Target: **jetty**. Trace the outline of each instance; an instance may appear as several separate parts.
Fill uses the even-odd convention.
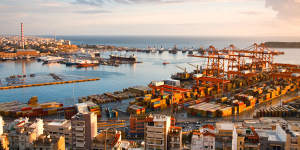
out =
[[[54,85],[61,84],[76,83],[81,82],[96,81],[101,79],[99,78],[93,78],[91,79],[72,80],[68,81],[50,82],[42,83],[34,84],[30,84],[18,85],[12,86],[0,87],[0,90],[5,90],[19,88],[25,88],[30,87],[39,86]]]

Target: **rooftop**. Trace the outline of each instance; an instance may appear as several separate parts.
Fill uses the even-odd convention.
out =
[[[157,114],[153,115],[153,121],[162,122],[163,121],[167,121],[171,119],[171,117],[169,116]]]
[[[63,119],[59,120],[54,120],[47,123],[46,124],[46,125],[51,126],[62,126],[60,127],[65,126],[65,127],[71,125],[69,120]]]
[[[216,123],[216,128],[219,130],[233,130],[234,126],[235,125],[231,122],[220,122]]]
[[[277,141],[281,142],[285,142],[278,134],[277,135],[275,130],[263,130],[259,129],[257,130],[256,131],[260,138],[261,137],[267,137],[268,139],[268,141],[277,142]]]

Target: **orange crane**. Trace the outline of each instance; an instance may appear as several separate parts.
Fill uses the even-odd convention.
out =
[[[206,76],[210,76],[213,75],[219,77],[224,76],[220,74],[225,72],[225,66],[226,60],[229,61],[234,61],[237,59],[233,58],[229,58],[229,56],[227,55],[219,55],[210,54],[212,55],[205,56],[191,55],[187,55],[190,57],[194,57],[205,58],[207,59],[206,72],[205,70]],[[212,72],[209,72],[210,71]]]
[[[262,68],[263,69],[268,68],[272,68],[272,64],[273,62],[274,56],[282,55],[285,53],[283,52],[272,50],[264,45],[264,43],[260,44],[254,43],[254,44],[245,49],[241,50],[241,51],[245,53],[249,53],[253,55],[254,56],[253,63],[253,64]]]

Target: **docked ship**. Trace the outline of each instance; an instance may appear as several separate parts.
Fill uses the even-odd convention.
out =
[[[79,60],[77,66],[78,67],[89,67],[98,66],[99,65],[99,61],[95,60]]]
[[[133,55],[135,54],[131,55],[128,57],[124,56],[110,55],[109,56],[111,60],[125,61],[136,62],[137,62],[137,59],[135,55]]]
[[[72,58],[69,59],[65,62],[66,66],[70,66],[77,65],[79,64],[77,59],[70,59]]]
[[[169,53],[173,54],[177,54],[179,49],[178,49],[176,45],[175,44],[174,48],[170,48],[169,51]]]
[[[51,56],[47,56],[45,57],[41,57],[37,59],[44,62],[42,63],[45,64],[56,63],[64,60],[64,58],[60,57]]]

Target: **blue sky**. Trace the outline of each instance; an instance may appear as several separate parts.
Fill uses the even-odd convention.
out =
[[[24,26],[25,34],[36,35],[47,35],[51,34],[64,35],[181,35],[204,36],[300,36],[300,0],[0,0],[0,34],[19,34],[19,23],[24,21]]]

